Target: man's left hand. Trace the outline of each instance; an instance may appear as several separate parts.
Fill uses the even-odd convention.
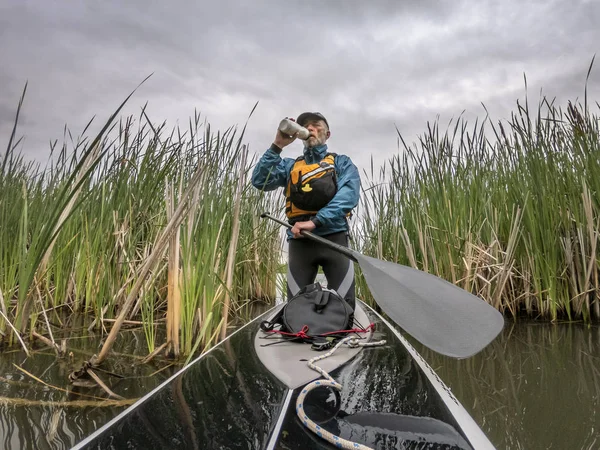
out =
[[[309,221],[298,222],[294,224],[291,230],[292,234],[293,234],[294,238],[300,238],[302,237],[301,232],[303,230],[307,231],[311,231],[315,229],[316,227],[315,223],[309,220]]]

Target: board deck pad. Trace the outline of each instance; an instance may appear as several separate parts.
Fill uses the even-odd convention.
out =
[[[289,388],[293,389],[303,386],[316,379],[321,378],[320,374],[309,367],[307,361],[323,353],[312,350],[310,344],[294,342],[275,333],[267,333],[261,330],[257,333],[254,344],[256,353],[266,368]],[[342,346],[333,355],[318,362],[317,365],[328,372],[333,370],[349,361],[361,351],[361,347],[353,348]],[[366,328],[370,324],[369,319],[360,304],[356,303],[354,325]],[[362,338],[362,342],[368,342],[372,336],[372,331],[358,333],[354,335]],[[269,321],[285,305],[281,305],[274,313],[269,316]]]

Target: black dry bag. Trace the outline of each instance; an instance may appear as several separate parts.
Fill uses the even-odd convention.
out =
[[[337,331],[349,330],[353,325],[354,312],[347,302],[335,291],[322,287],[318,282],[306,286],[287,302],[277,315],[270,321],[266,321],[261,324],[261,328],[265,331],[272,331],[275,325],[280,324],[280,331],[294,334],[302,331],[311,338],[335,336]]]

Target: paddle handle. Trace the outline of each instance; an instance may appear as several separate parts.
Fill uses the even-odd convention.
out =
[[[352,260],[356,262],[357,260],[352,250],[348,248],[335,243],[328,240],[322,237],[316,235],[306,230],[302,230],[301,233],[304,236],[312,240],[320,243],[338,252],[343,254]],[[287,228],[291,229],[293,226],[288,223],[278,219],[265,212],[261,214],[260,218],[268,218]]]

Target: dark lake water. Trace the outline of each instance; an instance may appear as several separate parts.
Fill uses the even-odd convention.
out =
[[[600,449],[600,327],[577,324],[508,323],[500,336],[480,353],[466,360],[456,360],[433,353],[417,343],[413,344],[445,382],[481,427],[498,449]]]
[[[499,338],[479,354],[466,360],[455,360],[438,355],[411,341],[464,405],[498,449],[600,449],[600,327],[577,324],[542,324],[525,322],[507,325]],[[127,406],[110,405],[95,399],[79,395],[106,397],[102,390],[69,386],[67,379],[70,370],[99,350],[100,336],[88,335],[70,339],[67,344],[73,356],[59,359],[48,349],[40,349],[30,358],[18,349],[3,352],[0,361],[0,446],[4,449],[67,449],[118,414]],[[105,372],[97,372],[111,389],[131,402],[164,381],[181,367],[157,360],[145,365],[139,364],[140,355],[147,354],[143,332],[138,329],[123,333],[113,355],[104,368],[125,378],[118,378]],[[26,371],[40,380],[35,380]]]

